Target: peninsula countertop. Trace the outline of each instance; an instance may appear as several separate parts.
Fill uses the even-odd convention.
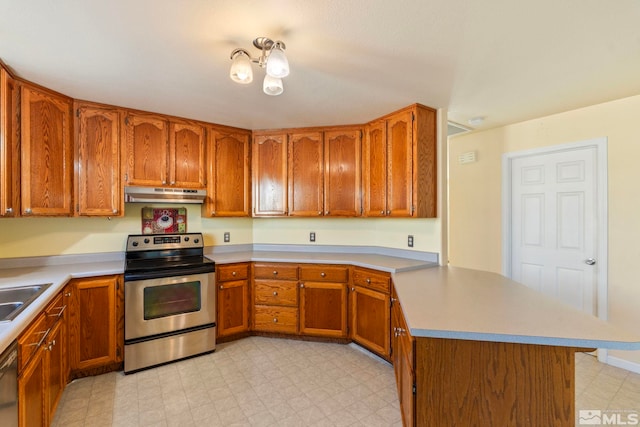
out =
[[[437,267],[426,269],[393,273],[393,282],[411,334],[415,337],[426,337],[548,345],[585,348],[610,348],[626,350],[640,350],[640,334],[633,334],[622,330],[600,319],[540,293],[496,273],[453,267]]]

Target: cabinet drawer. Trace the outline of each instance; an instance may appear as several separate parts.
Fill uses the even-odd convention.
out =
[[[298,280],[298,266],[294,264],[270,264],[256,263],[254,266],[254,277],[257,279],[275,279]]]
[[[298,315],[298,308],[288,307],[262,306],[257,305],[254,310],[254,330],[259,331],[293,333],[297,333]]]
[[[390,291],[390,275],[387,273],[361,268],[354,268],[353,273],[353,285],[365,287],[383,292],[388,294]]]
[[[67,308],[63,300],[63,295],[61,291],[48,305],[45,309],[48,325],[51,326],[62,317]]]
[[[247,279],[249,275],[249,264],[244,263],[242,264],[216,265],[216,277],[218,282],[225,281],[234,280]]]
[[[293,306],[297,306],[297,282],[293,281],[271,280],[256,280],[254,290],[255,300],[255,304]]]
[[[300,267],[300,279],[306,281],[327,281],[345,283],[348,281],[348,267],[340,266],[328,266],[316,265],[304,266],[304,265]]]
[[[43,312],[37,316],[30,326],[18,339],[18,373],[20,373],[26,366],[33,355],[45,342],[47,333],[49,332],[49,323],[46,314]]]

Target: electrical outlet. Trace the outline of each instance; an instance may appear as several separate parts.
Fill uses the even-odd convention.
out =
[[[314,232],[310,232],[309,237],[309,241],[311,242],[315,242],[316,240],[316,233]]]
[[[224,242],[226,243],[230,242],[230,232],[224,232]]]
[[[412,235],[408,235],[408,239],[407,241],[408,247],[413,247],[414,245],[414,236]]]

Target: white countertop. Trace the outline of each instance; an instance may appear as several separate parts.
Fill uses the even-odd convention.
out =
[[[124,266],[123,261],[112,261],[108,262],[99,262],[44,266],[40,267],[10,268],[0,269],[0,288],[13,287],[49,283],[53,284],[46,290],[14,319],[8,322],[0,322],[0,353],[9,346],[64,286],[72,278],[76,278],[119,274],[123,274]]]
[[[412,336],[551,345],[588,348],[611,348],[627,350],[640,350],[640,335],[625,332],[595,317],[534,291],[499,274],[453,267],[438,267],[393,274],[393,281]]]

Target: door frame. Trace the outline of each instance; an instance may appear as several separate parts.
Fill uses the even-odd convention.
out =
[[[606,321],[608,317],[608,184],[608,160],[607,153],[608,141],[605,136],[593,139],[526,150],[504,153],[502,157],[502,275],[511,278],[512,249],[511,245],[512,215],[511,209],[512,197],[512,188],[511,184],[514,160],[518,158],[550,154],[587,148],[595,148],[596,158],[595,172],[596,176],[596,215],[597,231],[596,236],[597,242],[595,255],[598,265],[596,277],[597,282],[596,297],[596,317]],[[599,351],[599,357],[606,356]]]

